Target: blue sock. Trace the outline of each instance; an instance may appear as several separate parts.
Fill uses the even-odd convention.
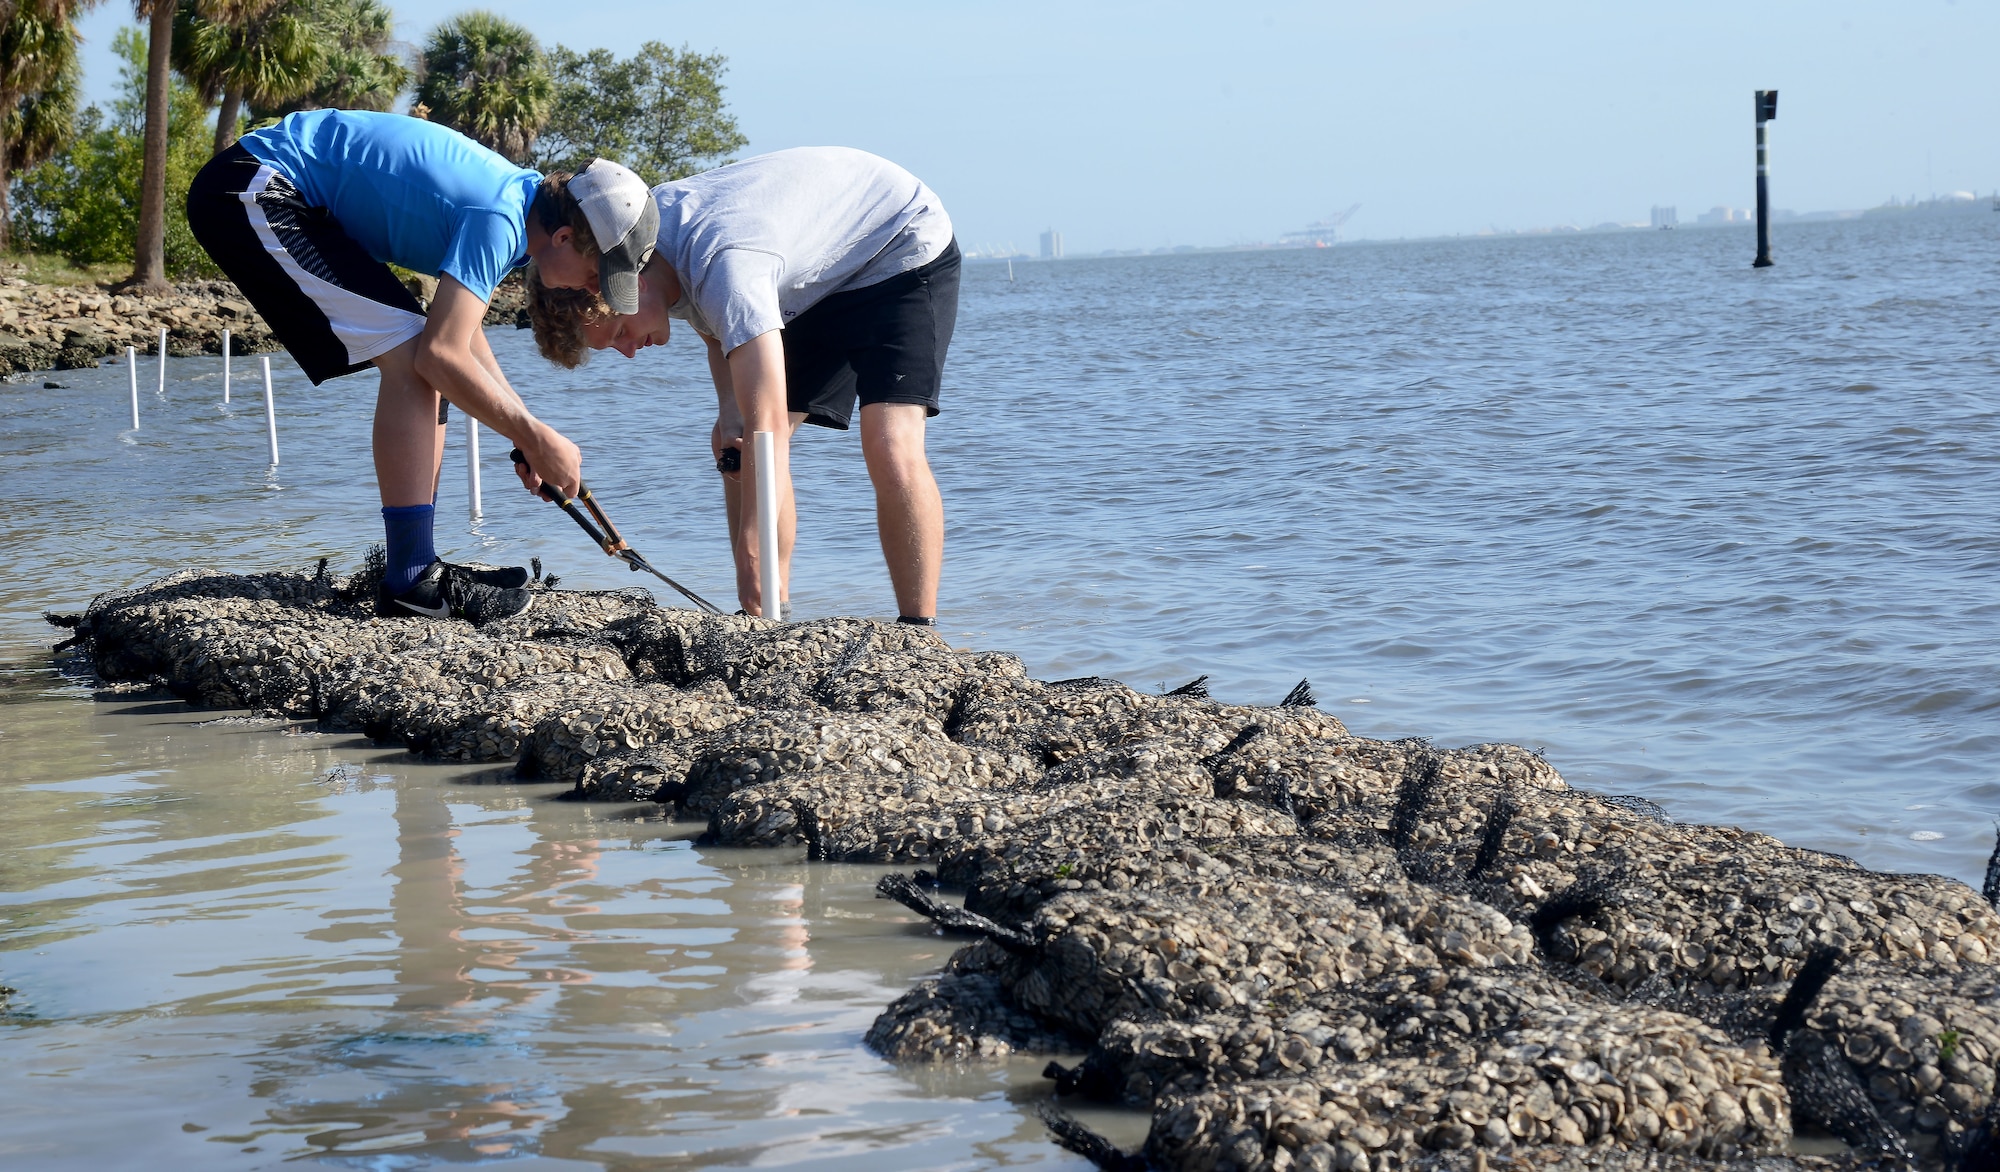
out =
[[[399,594],[408,589],[436,557],[433,541],[434,505],[414,505],[382,508],[386,539],[385,544],[387,565],[384,584],[390,595]]]

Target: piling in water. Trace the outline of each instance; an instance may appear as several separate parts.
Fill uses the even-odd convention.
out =
[[[1756,209],[1757,255],[1752,267],[1769,267],[1774,263],[1771,257],[1769,227],[1770,213],[1768,183],[1767,123],[1776,118],[1777,90],[1760,90],[1755,92],[1756,180]]]
[[[271,370],[269,356],[260,358],[263,386],[263,390],[270,466],[276,466],[280,463],[277,435]]]
[[[231,330],[225,329],[221,331],[220,347],[222,366],[222,401],[226,406],[230,401],[231,359]]]
[[[168,329],[163,327],[159,330],[158,349],[158,393],[163,396],[166,386],[166,368],[168,333]]]
[[[130,386],[131,428],[135,431],[140,428],[136,364],[136,347],[127,346],[127,361]]]
[[[483,513],[480,474],[480,456],[479,423],[468,413],[463,413],[465,418],[467,451],[467,479],[470,519],[475,523],[481,519]]]

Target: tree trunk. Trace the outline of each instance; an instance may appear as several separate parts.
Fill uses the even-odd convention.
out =
[[[213,153],[219,155],[236,141],[238,123],[243,97],[242,86],[233,84],[225,90],[218,111]]]
[[[175,4],[170,0],[153,0],[150,24],[141,197],[133,273],[126,285],[144,291],[164,291],[168,288],[164,271],[164,234],[170,81],[169,60]]]
[[[12,245],[11,234],[11,177],[5,164],[5,154],[0,152],[0,254],[9,251]]]
[[[12,245],[10,191],[12,174],[15,170],[15,143],[9,139],[7,122],[12,119],[0,119],[0,254],[10,250]],[[0,111],[12,111],[18,107],[20,96],[19,91],[11,87],[0,89]],[[0,13],[5,13],[13,7],[11,0],[0,0]]]

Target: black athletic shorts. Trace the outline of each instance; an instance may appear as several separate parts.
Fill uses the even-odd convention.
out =
[[[790,411],[805,414],[807,423],[843,430],[849,428],[856,403],[910,403],[924,405],[928,416],[938,415],[941,377],[956,318],[961,258],[955,239],[938,257],[922,267],[869,286],[827,296],[784,326],[782,334]]]
[[[186,202],[189,222],[196,239],[255,307],[314,384],[368,368],[376,358],[420,333],[425,325],[422,306],[386,265],[371,256],[322,208],[310,207],[290,180],[237,143],[210,160],[195,177]]]

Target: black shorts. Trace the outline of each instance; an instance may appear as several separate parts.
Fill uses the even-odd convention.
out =
[[[289,178],[260,161],[239,143],[212,158],[194,178],[187,200],[187,215],[195,238],[254,306],[314,384],[368,368],[376,358],[421,333],[425,323],[423,307],[387,266],[371,256],[322,208],[309,207]]]
[[[870,286],[829,295],[782,328],[789,411],[806,414],[805,422],[842,430],[848,429],[856,403],[908,403],[924,405],[928,416],[938,415],[942,372],[956,320],[961,258],[955,239],[938,257],[922,267]]]

